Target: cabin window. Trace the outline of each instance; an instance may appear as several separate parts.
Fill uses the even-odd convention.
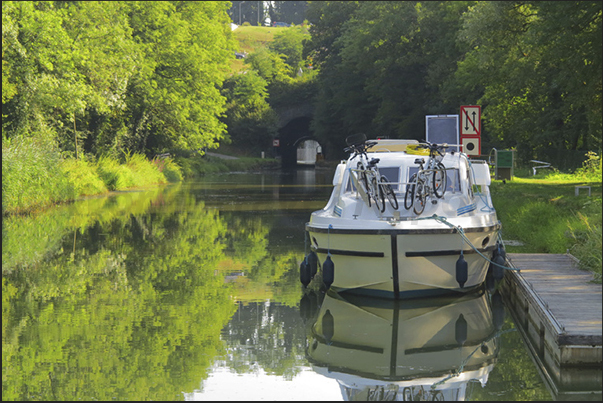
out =
[[[398,184],[399,180],[399,175],[400,169],[397,167],[379,167],[379,171],[381,175],[386,177],[388,182],[391,183],[392,188],[396,192],[400,189]]]
[[[451,192],[453,193],[461,191],[460,182],[460,174],[458,168],[455,168],[446,170],[447,174],[447,185],[446,192]],[[409,181],[413,174],[417,173],[420,169],[417,167],[409,167],[408,180]]]
[[[357,191],[353,181],[352,179],[352,175],[356,174],[350,171],[349,170],[349,175],[347,175],[346,185],[345,188],[345,192],[355,192]]]

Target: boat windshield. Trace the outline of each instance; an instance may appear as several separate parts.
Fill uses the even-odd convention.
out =
[[[458,167],[453,169],[448,168],[446,169],[447,175],[447,183],[446,192],[450,192],[455,193],[461,191],[460,184],[460,175]],[[417,166],[412,166],[408,168],[408,174],[407,178],[411,178],[413,174],[417,173],[419,169]]]

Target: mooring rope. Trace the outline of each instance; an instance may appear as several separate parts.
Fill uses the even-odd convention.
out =
[[[472,243],[465,234],[462,228],[451,223],[449,223],[445,217],[441,217],[435,214],[431,215],[433,216],[427,217],[421,217],[416,220],[422,220],[433,219],[456,230],[460,235],[469,245],[472,249],[487,261],[497,266],[508,270],[519,271],[521,270],[512,267],[508,267],[494,262],[480,252]]]

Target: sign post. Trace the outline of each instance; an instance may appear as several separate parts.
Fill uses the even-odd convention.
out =
[[[468,155],[481,155],[481,106],[473,105],[465,105],[460,107],[460,128],[462,151]]]

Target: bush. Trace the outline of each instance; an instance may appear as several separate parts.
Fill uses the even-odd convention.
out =
[[[94,162],[90,162],[85,159],[81,159],[77,160],[73,159],[67,159],[62,162],[61,166],[63,174],[66,176],[72,190],[71,198],[76,198],[83,195],[89,195],[105,193],[108,189],[98,175],[97,168]]]
[[[173,183],[182,181],[183,177],[180,167],[177,163],[170,158],[165,160],[165,164],[163,169],[163,173],[168,182]]]
[[[125,167],[112,157],[105,155],[99,158],[97,165],[97,170],[99,175],[109,190],[115,190],[124,189],[131,186],[134,182],[130,170]]]
[[[126,154],[126,167],[130,170],[133,183],[129,186],[145,186],[153,184],[165,183],[166,179],[160,170],[153,161],[149,161],[143,154]]]

